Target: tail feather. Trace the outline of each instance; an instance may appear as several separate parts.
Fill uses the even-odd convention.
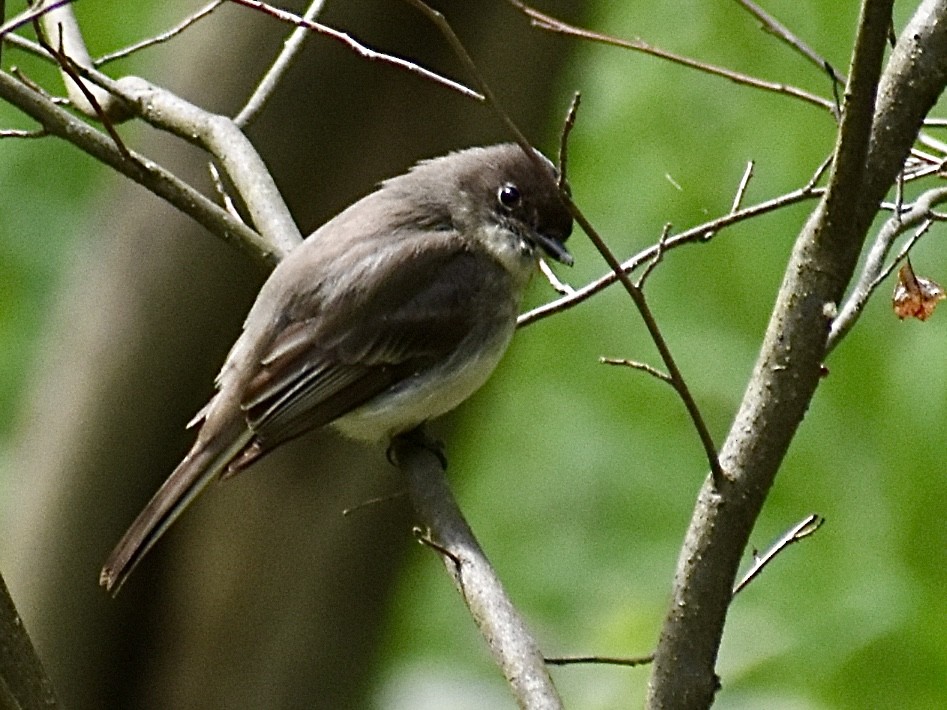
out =
[[[99,584],[112,594],[117,594],[127,578],[140,561],[185,509],[250,441],[252,433],[245,428],[225,447],[221,449],[221,436],[206,442],[199,440],[172,473],[131,525],[105,562],[100,575]]]

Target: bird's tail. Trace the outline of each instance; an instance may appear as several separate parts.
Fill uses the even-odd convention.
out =
[[[202,441],[200,436],[189,453],[176,468],[131,525],[105,562],[100,575],[99,584],[112,594],[116,594],[139,562],[184,510],[249,442],[253,434],[244,427],[236,437],[215,437],[208,441]],[[223,439],[229,439],[224,446]]]

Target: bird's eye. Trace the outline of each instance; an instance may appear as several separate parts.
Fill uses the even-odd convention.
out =
[[[511,209],[517,206],[521,200],[521,194],[518,188],[513,183],[507,183],[500,187],[497,194],[497,198],[500,204],[506,208]]]

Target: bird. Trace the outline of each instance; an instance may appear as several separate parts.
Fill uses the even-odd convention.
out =
[[[310,430],[330,425],[351,439],[385,442],[453,409],[485,383],[507,349],[513,335],[523,292],[544,256],[571,266],[574,260],[565,245],[574,221],[562,195],[557,167],[537,150],[508,143],[465,149],[418,162],[404,174],[388,179],[317,229],[280,261],[263,285],[215,381],[216,392],[187,427],[200,426],[193,446],[142,510],[104,563],[99,581],[106,590],[116,595],[134,568],[191,502],[214,480],[232,477],[282,444]]]

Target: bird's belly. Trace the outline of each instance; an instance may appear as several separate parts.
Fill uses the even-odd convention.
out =
[[[372,441],[385,440],[454,409],[483,385],[492,373],[508,347],[514,328],[513,324],[508,328],[502,328],[485,342],[481,335],[467,338],[449,359],[443,363],[406,379],[335,421],[333,425],[344,435],[354,439]],[[479,348],[479,353],[473,356],[469,354]]]

